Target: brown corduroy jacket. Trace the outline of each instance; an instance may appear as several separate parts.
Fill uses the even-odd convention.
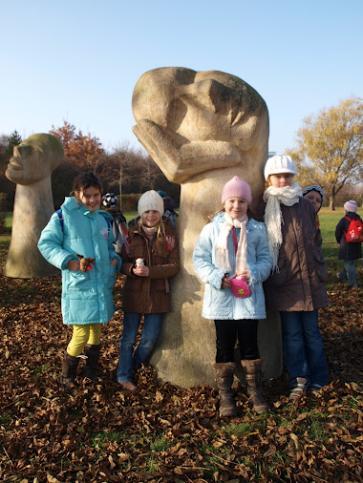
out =
[[[165,236],[155,237],[151,240],[146,236],[139,224],[130,232],[128,243],[128,250],[124,246],[122,254],[123,261],[122,271],[127,277],[124,288],[123,297],[123,307],[126,312],[134,312],[146,314],[153,313],[165,313],[171,311],[171,292],[169,279],[175,276],[179,270],[179,254],[178,241],[174,230],[169,224],[165,223]],[[143,258],[145,264],[149,269],[149,276],[145,277],[135,276],[132,271],[136,258]]]
[[[264,285],[266,298],[267,306],[280,311],[312,311],[327,305],[328,299],[324,283],[327,279],[327,273],[321,249],[318,242],[316,221],[314,209],[309,201],[301,198],[298,203],[290,207],[281,204],[281,209],[283,221],[281,229],[283,242],[279,252],[278,264],[279,270],[271,275]]]

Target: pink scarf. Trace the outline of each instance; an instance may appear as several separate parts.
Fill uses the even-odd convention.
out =
[[[240,233],[236,257],[236,262],[235,273],[240,274],[243,270],[248,270],[247,257],[247,231],[246,227],[248,219],[246,215],[240,220],[231,218],[227,213],[224,213],[224,222],[221,227],[215,249],[215,257],[216,265],[227,272],[231,272],[232,269],[230,264],[230,260],[228,252],[228,237],[233,227],[240,228]]]

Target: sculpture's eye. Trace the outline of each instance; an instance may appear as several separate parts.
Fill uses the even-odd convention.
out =
[[[33,149],[31,145],[25,144],[19,144],[21,145],[17,146],[17,150],[21,155],[22,156],[28,156],[32,153]]]

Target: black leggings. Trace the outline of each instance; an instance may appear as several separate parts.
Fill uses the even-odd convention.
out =
[[[234,351],[237,339],[239,343],[240,357],[241,360],[247,359],[252,360],[259,358],[259,352],[257,342],[257,338],[258,320],[242,319],[244,320],[215,320],[216,334],[216,363],[234,362]]]

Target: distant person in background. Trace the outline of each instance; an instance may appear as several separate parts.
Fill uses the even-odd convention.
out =
[[[102,207],[112,215],[113,221],[112,229],[115,241],[114,246],[116,253],[121,254],[122,246],[127,243],[128,232],[126,218],[120,210],[118,206],[118,200],[117,196],[113,193],[106,193],[102,198]]]
[[[358,284],[357,269],[356,264],[358,259],[362,258],[362,250],[361,246],[363,237],[362,229],[363,225],[361,217],[357,213],[358,206],[356,201],[350,200],[344,203],[345,216],[338,222],[335,231],[336,242],[340,244],[338,258],[343,261],[344,268],[342,272],[338,273],[338,279],[343,282],[347,281],[349,288],[357,288]],[[360,226],[360,236],[357,232],[358,237],[355,241],[353,232],[355,226],[358,233]]]
[[[322,206],[324,199],[324,193],[323,188],[319,185],[310,185],[303,188],[303,197],[313,204],[316,215],[316,229],[317,227],[316,239],[317,243],[321,245],[322,243],[322,239],[318,214]]]

